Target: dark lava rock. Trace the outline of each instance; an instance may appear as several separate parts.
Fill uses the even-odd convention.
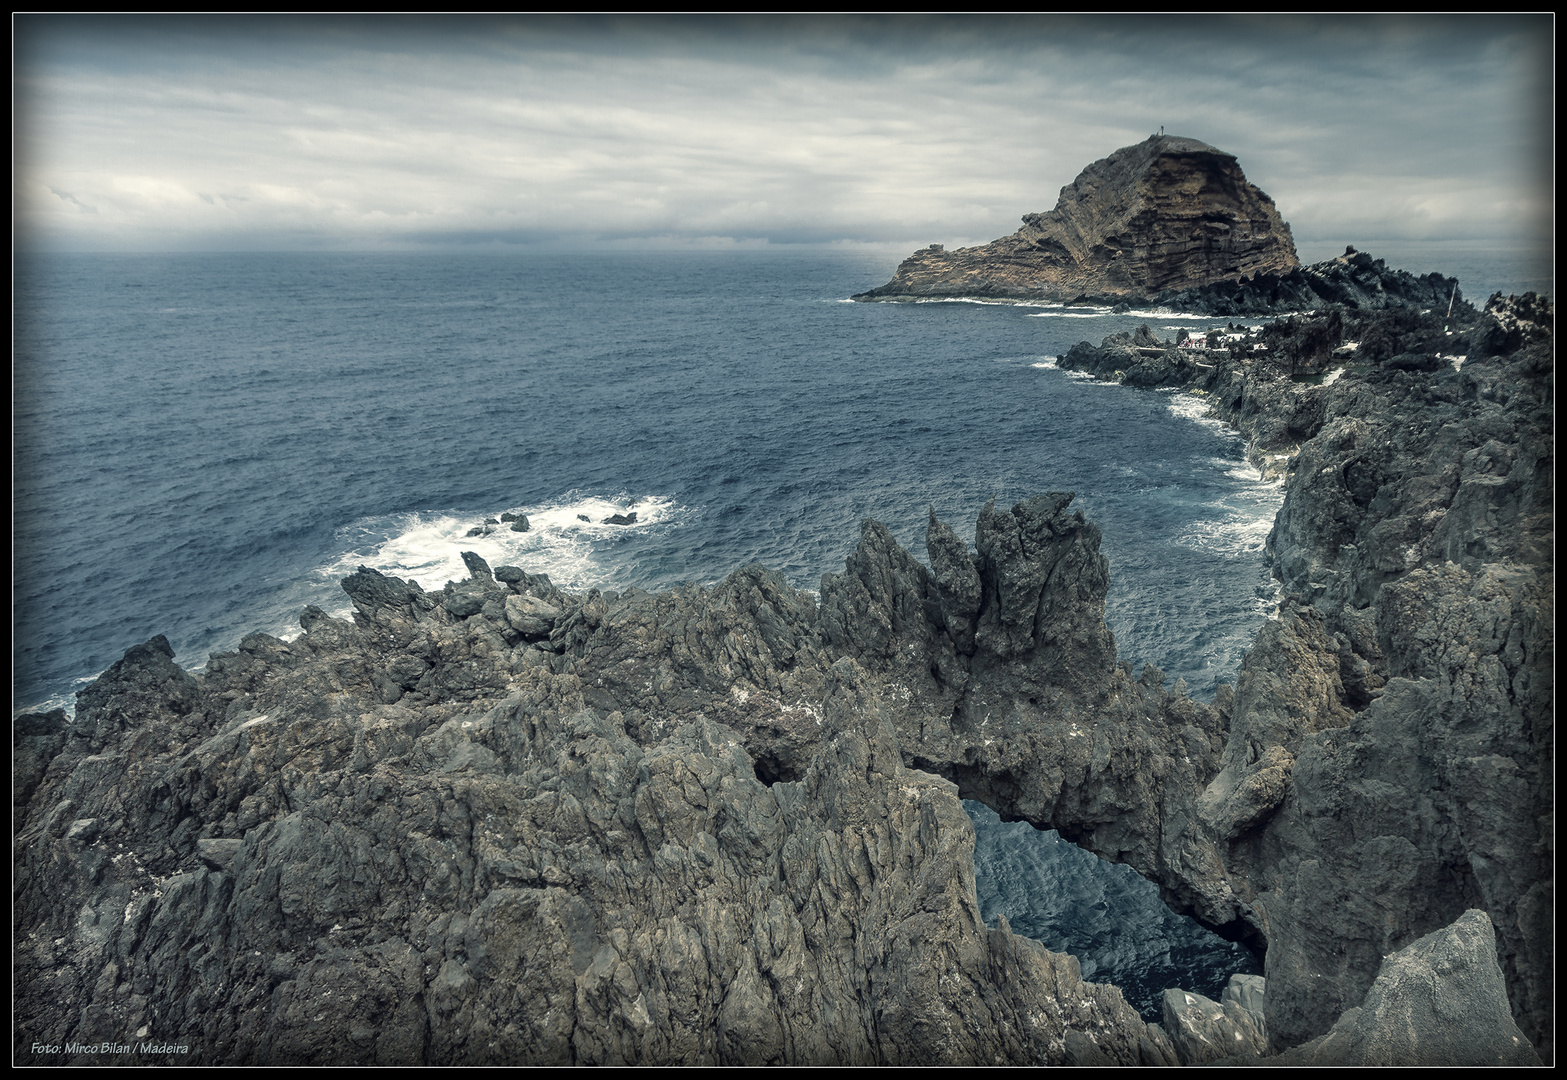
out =
[[[1362,1005],[1345,1013],[1327,1034],[1279,1056],[1268,1064],[1326,1066],[1421,1065],[1436,1066],[1536,1066],[1542,1064],[1529,1041],[1513,1021],[1501,971],[1497,965],[1494,930],[1484,911],[1469,910],[1451,925],[1423,937],[1386,958]]]
[[[1445,310],[1337,311],[1279,325],[1264,337],[1280,348],[1251,357],[1219,358],[1185,383],[1248,436],[1252,460],[1285,483],[1285,498],[1268,543],[1286,599],[1246,656],[1230,713],[1221,767],[1194,803],[1198,830],[1235,899],[1239,922],[1266,938],[1267,1030],[1275,1050],[1323,1035],[1347,1009],[1359,1008],[1384,957],[1480,905],[1496,928],[1498,954],[1512,1014],[1525,1036],[1550,1060],[1553,989],[1550,902],[1552,700],[1550,695],[1553,426],[1549,307],[1535,301],[1494,301],[1483,314],[1458,304],[1451,324]],[[1288,377],[1305,339],[1334,318],[1363,351],[1332,385],[1307,385]],[[1380,362],[1439,341],[1455,354],[1494,339],[1517,346],[1506,357],[1472,353],[1461,369],[1409,370]],[[1124,354],[1112,339],[1074,347],[1060,364],[1115,379]]]
[[[1517,341],[1517,350],[1426,373],[1366,362],[1319,386],[1290,378],[1328,324],[1299,320],[1256,357],[1218,356],[1185,376],[1284,481],[1285,498],[1269,542],[1285,599],[1245,657],[1238,682],[1205,704],[1119,663],[1104,618],[1108,573],[1097,530],[1062,492],[983,510],[970,545],[932,518],[925,567],[874,520],[817,598],[753,564],[709,588],[569,594],[538,574],[476,575],[434,593],[363,567],[345,580],[353,623],[308,612],[293,643],[256,633],[191,676],[162,637],[135,647],[79,695],[75,722],[33,717],[18,725],[13,904],[16,1060],[60,1065],[30,1048],[141,1030],[191,1047],[188,1063],[670,1063],[1167,1064],[1204,1057],[1200,1033],[1278,1051],[1329,1036],[1309,1052],[1336,1061],[1523,1061],[1530,1041],[1549,1062],[1553,1016],[1553,396],[1549,306],[1500,303],[1443,331],[1446,313],[1339,312],[1343,334],[1358,340]],[[959,798],[972,798],[1139,870],[1175,908],[1265,952],[1266,993],[1203,1006],[1176,998],[1171,1031],[1143,1023],[1113,987],[1083,982],[1077,962],[980,920],[972,873],[972,827]],[[1116,379],[1127,342],[1075,347],[1065,359]],[[132,1048],[116,1064],[162,1062]]]
[[[603,524],[624,525],[631,525],[637,523],[637,513],[633,512],[627,515],[614,514],[604,520]]]

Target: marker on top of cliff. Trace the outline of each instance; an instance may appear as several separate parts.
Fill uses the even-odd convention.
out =
[[[1245,277],[1288,272],[1299,265],[1289,228],[1268,195],[1246,180],[1234,156],[1195,139],[1164,134],[1160,133],[1087,166],[1061,193],[1055,210],[1025,215],[1019,232],[982,246],[947,252],[934,245],[907,258],[888,284],[853,297],[857,300],[909,300],[942,297],[985,297],[1060,301],[1141,299]]]

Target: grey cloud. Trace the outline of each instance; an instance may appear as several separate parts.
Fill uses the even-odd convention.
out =
[[[60,199],[77,207],[84,212],[94,214],[98,213],[96,207],[90,206],[83,203],[70,193],[50,186],[49,190]]]
[[[1299,235],[1499,235],[1526,232],[1550,214],[1550,19],[931,18],[599,19],[17,19],[19,226],[40,244],[117,247],[211,246],[245,237],[309,237],[309,246],[369,243],[556,242],[564,237],[956,242],[1011,232],[1022,213],[1045,209],[1084,164],[1163,126],[1236,152],[1250,177],[1275,197]],[[31,195],[53,187],[103,208],[95,222]]]

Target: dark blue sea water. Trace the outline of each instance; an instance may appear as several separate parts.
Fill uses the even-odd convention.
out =
[[[1109,617],[1125,660],[1154,663],[1204,697],[1233,673],[1275,597],[1261,549],[1281,494],[1246,467],[1240,441],[1190,397],[1102,385],[1056,369],[1052,359],[1078,341],[1147,323],[1162,333],[1213,319],[970,303],[862,306],[845,298],[888,278],[897,259],[839,252],[683,252],[490,254],[234,254],[26,256],[15,266],[14,707],[59,705],[130,646],[162,632],[191,668],[257,629],[289,637],[305,604],[347,612],[337,579],[362,563],[436,587],[464,576],[459,550],[549,573],[563,587],[653,588],[715,579],[758,559],[806,589],[842,566],[864,517],[878,517],[921,558],[928,506],[965,533],[989,497],[1004,505],[1046,490],[1071,490],[1103,531],[1113,579]],[[972,807],[980,833],[979,869],[987,919],[1004,912],[1020,931],[1076,948],[1103,978],[1130,972],[1149,987],[1181,968],[1148,970],[1148,937],[1150,885],[1118,919],[1138,932],[1121,942],[1088,907],[1062,915],[1059,841],[992,821]],[[530,515],[532,532],[466,539],[467,529],[508,509]],[[1210,971],[1217,980],[1256,961],[1219,942]],[[1090,905],[1135,891],[1119,876],[1082,894]],[[582,524],[631,505],[640,516],[633,528]],[[1079,873],[1122,872],[1089,857]]]

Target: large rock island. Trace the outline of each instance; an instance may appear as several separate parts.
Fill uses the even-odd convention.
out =
[[[916,252],[902,263],[889,283],[852,297],[858,301],[913,301],[939,299],[982,299],[1125,306],[1144,305],[1225,316],[1271,314],[1336,306],[1359,308],[1447,305],[1456,282],[1433,274],[1420,279],[1365,258],[1346,267],[1344,259],[1301,267],[1290,231],[1270,197],[1246,179],[1234,156],[1193,138],[1157,135],[1088,165],[1062,192],[1053,211],[1025,215],[1020,230],[983,246],[947,251],[938,243]]]
[[[1284,272],[1299,264],[1289,229],[1269,196],[1246,180],[1234,156],[1195,139],[1157,135],[1088,165],[1062,192],[1053,211],[1025,215],[1021,230],[987,245],[947,252],[936,244],[907,258],[889,284],[855,297],[862,300],[943,297],[978,297],[1066,301],[1083,296],[1139,298],[1260,274]]]
[[[1237,684],[1205,703],[1121,664],[1103,618],[1108,572],[1096,529],[1061,492],[982,512],[971,544],[931,516],[922,563],[874,521],[818,598],[753,565],[710,589],[566,593],[542,576],[468,557],[471,576],[436,593],[365,568],[345,580],[353,622],[307,609],[292,643],[257,633],[192,676],[161,637],[134,648],[78,697],[78,713],[19,717],[15,727],[15,1059],[30,1063],[1183,1063],[1291,1050],[1286,1061],[1527,1063],[1552,1054],[1552,320],[1548,304],[1497,301],[1483,314],[1464,306],[1454,332],[1412,309],[1281,323],[1266,343],[1198,352],[1153,338],[1081,346],[1062,362],[1107,378],[1201,389],[1282,473],[1287,493],[1271,543],[1286,598],[1247,656]],[[1215,1003],[1167,993],[1164,1024],[1145,1024],[1112,986],[1083,982],[1076,961],[979,919],[964,796],[1061,834],[1156,881],[1171,905],[1265,952],[1266,976]],[[1322,374],[1351,333],[1360,347],[1331,383]]]

